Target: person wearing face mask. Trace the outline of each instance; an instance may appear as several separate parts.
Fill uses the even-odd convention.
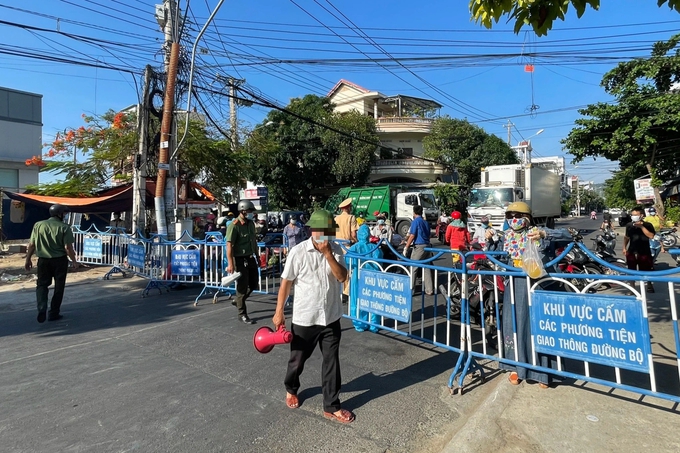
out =
[[[469,232],[465,223],[461,220],[462,214],[458,211],[453,211],[451,214],[451,223],[447,226],[445,238],[446,243],[450,244],[450,249],[459,251],[463,253],[467,252],[470,241]],[[461,256],[455,252],[451,254],[454,266],[461,260]]]
[[[259,287],[258,263],[255,257],[258,252],[255,225],[253,221],[255,208],[252,202],[244,199],[238,203],[239,216],[232,221],[227,228],[226,235],[228,264],[227,269],[228,273],[240,272],[241,275],[236,284],[236,294],[233,304],[237,306],[239,320],[247,324],[254,324],[247,314],[246,300],[253,291]]]
[[[297,394],[300,387],[300,376],[308,359],[318,344],[322,355],[321,373],[322,377],[323,411],[324,417],[343,423],[352,423],[355,418],[353,413],[341,407],[339,395],[341,387],[341,376],[339,358],[339,348],[341,336],[340,320],[342,316],[341,287],[348,278],[341,246],[333,242],[337,226],[331,213],[325,210],[317,210],[311,215],[307,225],[311,230],[311,237],[290,250],[282,275],[273,322],[275,329],[285,325],[284,305],[293,287],[297,296],[293,307],[291,329],[294,338],[290,344],[290,357],[284,383],[286,390],[286,405],[293,410],[301,405]]]
[[[494,229],[490,225],[490,221],[488,216],[482,216],[480,220],[481,223],[480,227],[476,229],[472,239],[472,241],[480,244],[483,249],[489,249],[487,245],[498,241],[498,237]]]
[[[63,222],[64,216],[70,210],[66,206],[55,204],[49,208],[50,218],[36,223],[33,228],[27,249],[25,264],[25,270],[30,271],[33,267],[31,258],[34,253],[38,256],[36,289],[37,305],[38,312],[37,321],[42,324],[46,319],[50,321],[56,321],[63,317],[60,312],[68,269],[68,258],[72,260],[74,270],[78,269],[79,265],[73,248],[74,238],[70,226]],[[54,290],[50,305],[49,317],[47,311],[49,288],[54,278]]]
[[[292,215],[289,220],[289,224],[283,228],[283,235],[287,240],[288,248],[284,251],[287,253],[295,246],[300,243],[306,239],[305,234],[304,228],[298,225],[298,221],[296,216]]]
[[[638,205],[631,212],[631,222],[626,225],[625,235],[623,242],[623,253],[626,258],[628,268],[632,270],[649,271],[653,270],[653,259],[649,241],[653,239],[656,232],[653,226],[650,222],[644,221],[644,209]],[[655,292],[651,282],[647,282],[646,287],[647,292]]]
[[[361,255],[366,259],[380,259],[384,257],[381,249],[377,244],[370,243],[371,233],[369,226],[365,224],[360,226],[357,235],[358,241],[349,248],[349,252]],[[352,323],[357,331],[362,332],[369,328],[371,332],[377,332],[379,327],[373,326],[369,326],[365,321],[369,321],[373,324],[379,324],[379,317],[375,314],[360,310],[357,313],[357,295],[355,294],[350,300],[350,315],[358,318],[361,320],[353,320]],[[379,267],[375,264],[370,262],[364,264],[362,268],[367,270],[380,271]],[[346,258],[346,261],[354,260],[355,267],[358,263],[356,258]]]
[[[529,241],[534,241],[540,251],[544,263],[554,258],[554,242],[569,243],[573,238],[567,230],[557,229],[539,228],[535,226],[530,207],[525,202],[512,202],[506,209],[506,219],[509,227],[504,236],[504,250],[509,254],[510,262],[515,267],[521,268],[522,257]],[[532,351],[527,279],[523,277],[510,277],[513,281],[513,285],[507,285],[503,296],[502,319],[502,329],[504,352],[503,357],[519,362],[532,363]],[[548,388],[550,381],[550,375],[525,368],[511,365],[501,364],[501,369],[510,371],[509,380],[511,384],[518,385],[521,379],[538,382],[541,388]],[[553,357],[538,353],[537,365],[545,367],[555,366]],[[561,289],[559,283],[551,282],[541,286],[541,289],[557,291]],[[516,341],[513,334],[513,326],[516,322]],[[514,305],[513,303],[510,288],[514,288]]]

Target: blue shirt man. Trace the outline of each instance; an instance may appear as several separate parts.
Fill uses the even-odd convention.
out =
[[[422,218],[423,208],[421,205],[413,206],[413,221],[410,228],[408,237],[405,246],[406,251],[412,244],[415,246],[410,258],[413,260],[422,260],[430,258],[431,254],[424,249],[430,245],[430,240],[431,232],[429,224]],[[423,269],[412,267],[411,269],[412,289],[415,285],[416,274],[424,273],[423,284],[426,295],[432,295],[434,290],[433,285],[432,275],[429,269]]]

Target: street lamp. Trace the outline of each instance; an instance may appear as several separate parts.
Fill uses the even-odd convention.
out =
[[[526,164],[531,162],[531,154],[532,149],[530,139],[544,132],[544,129],[540,129],[535,133],[527,138],[522,140],[515,148],[518,152],[518,154],[521,152],[523,156],[523,163]]]

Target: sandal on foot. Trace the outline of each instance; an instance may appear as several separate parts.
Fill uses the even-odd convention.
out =
[[[512,385],[519,385],[520,381],[516,372],[511,372],[508,377],[509,381]]]
[[[349,411],[341,408],[338,412],[334,413],[324,412],[324,417],[328,419],[332,419],[344,424],[352,423],[355,419],[355,415]]]
[[[539,381],[539,388],[543,389],[547,389],[549,388],[549,384],[544,383],[540,383]]]
[[[297,395],[287,394],[286,397],[286,404],[288,408],[294,409],[299,407],[299,401]]]

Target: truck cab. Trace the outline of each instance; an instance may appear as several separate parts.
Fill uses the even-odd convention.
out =
[[[510,203],[524,200],[523,188],[521,187],[500,184],[493,186],[482,186],[476,183],[471,190],[468,203],[468,231],[473,232],[481,223],[480,219],[483,215],[489,217],[491,226],[495,228],[501,228],[505,219],[505,210]]]
[[[435,227],[438,217],[438,211],[435,200],[434,191],[427,189],[421,191],[401,192],[396,195],[396,210],[395,208],[396,220],[395,229],[398,234],[405,238],[408,234],[413,216],[413,206],[419,205],[423,206],[423,217],[427,222],[431,228]]]

